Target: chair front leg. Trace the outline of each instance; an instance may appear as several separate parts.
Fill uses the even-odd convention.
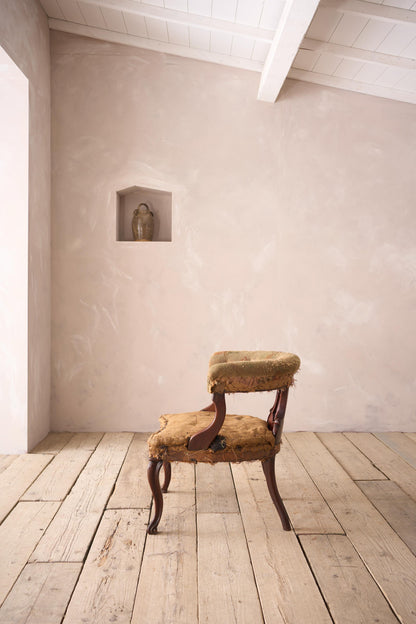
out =
[[[262,461],[262,466],[265,476],[269,492],[281,520],[283,529],[287,532],[291,530],[290,520],[285,507],[278,490],[275,475],[275,456]]]
[[[153,534],[157,533],[157,528],[161,518],[163,510],[163,497],[159,477],[160,470],[164,462],[162,460],[150,459],[147,472],[148,480],[153,496],[154,516],[147,529],[147,534]]]

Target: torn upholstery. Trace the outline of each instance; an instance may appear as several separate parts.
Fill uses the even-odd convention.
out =
[[[160,419],[161,427],[159,431],[151,435],[148,441],[150,457],[166,461],[205,462],[209,463],[250,461],[259,459],[263,460],[275,455],[280,450],[272,433],[268,428],[266,421],[256,417],[243,415],[227,415],[218,436],[207,450],[189,451],[187,447],[190,437],[208,426],[213,418],[213,412],[200,411],[196,412],[162,415]]]
[[[295,354],[273,351],[222,351],[215,354],[210,358],[208,376],[208,392],[213,393],[229,393],[266,391],[286,388],[293,384],[293,378],[300,365],[300,358]]]

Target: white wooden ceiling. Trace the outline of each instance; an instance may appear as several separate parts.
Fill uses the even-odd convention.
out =
[[[49,28],[110,41],[252,70],[261,72],[258,99],[274,103],[286,77],[408,102],[416,103],[416,0],[281,0],[39,0],[49,18]]]

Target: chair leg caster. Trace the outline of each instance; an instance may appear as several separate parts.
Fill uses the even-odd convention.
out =
[[[262,466],[269,492],[280,518],[282,525],[282,527],[286,532],[291,530],[290,520],[285,507],[278,490],[275,477],[275,456],[274,456],[266,460],[262,461]]]
[[[147,530],[147,534],[157,534],[157,528],[161,518],[163,510],[163,497],[159,477],[160,470],[163,464],[163,460],[158,460],[150,459],[147,472],[148,479],[153,497],[154,515],[152,520],[149,524]],[[166,481],[166,474],[165,479]]]

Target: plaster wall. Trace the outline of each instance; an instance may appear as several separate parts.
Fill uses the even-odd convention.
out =
[[[0,350],[0,421],[2,432],[0,439],[0,453],[23,453],[27,448],[28,410],[28,197],[28,133],[29,113],[28,80],[4,50],[0,46],[0,153],[1,157],[0,178],[0,186],[2,193],[0,208],[0,325],[2,336]]]
[[[411,430],[415,427],[416,339],[414,328],[416,260],[414,194],[416,106],[288,80],[277,105],[257,101],[258,74],[60,33],[52,33],[53,169],[53,357],[52,428],[56,430],[154,430],[160,412],[198,409],[207,403],[205,380],[209,354],[218,349],[276,349],[299,353],[303,364],[289,402],[287,428],[293,430]],[[136,185],[173,192],[172,243],[116,243],[116,191]],[[230,408],[263,416],[273,400],[270,395],[230,397]]]
[[[50,356],[51,350],[50,327],[51,294],[50,207],[50,67],[49,32],[46,15],[36,0],[0,0],[0,44],[29,81],[29,136],[28,222],[21,224],[21,237],[28,231],[27,296],[27,369],[18,371],[19,376],[27,376],[27,438],[24,450],[30,449],[48,433],[50,424]],[[6,194],[2,199],[12,213],[16,208],[15,197]],[[14,371],[13,366],[7,367],[3,360],[2,364],[11,384]],[[7,412],[2,414],[5,426],[12,427]],[[10,230],[11,237],[19,234],[14,230]]]

